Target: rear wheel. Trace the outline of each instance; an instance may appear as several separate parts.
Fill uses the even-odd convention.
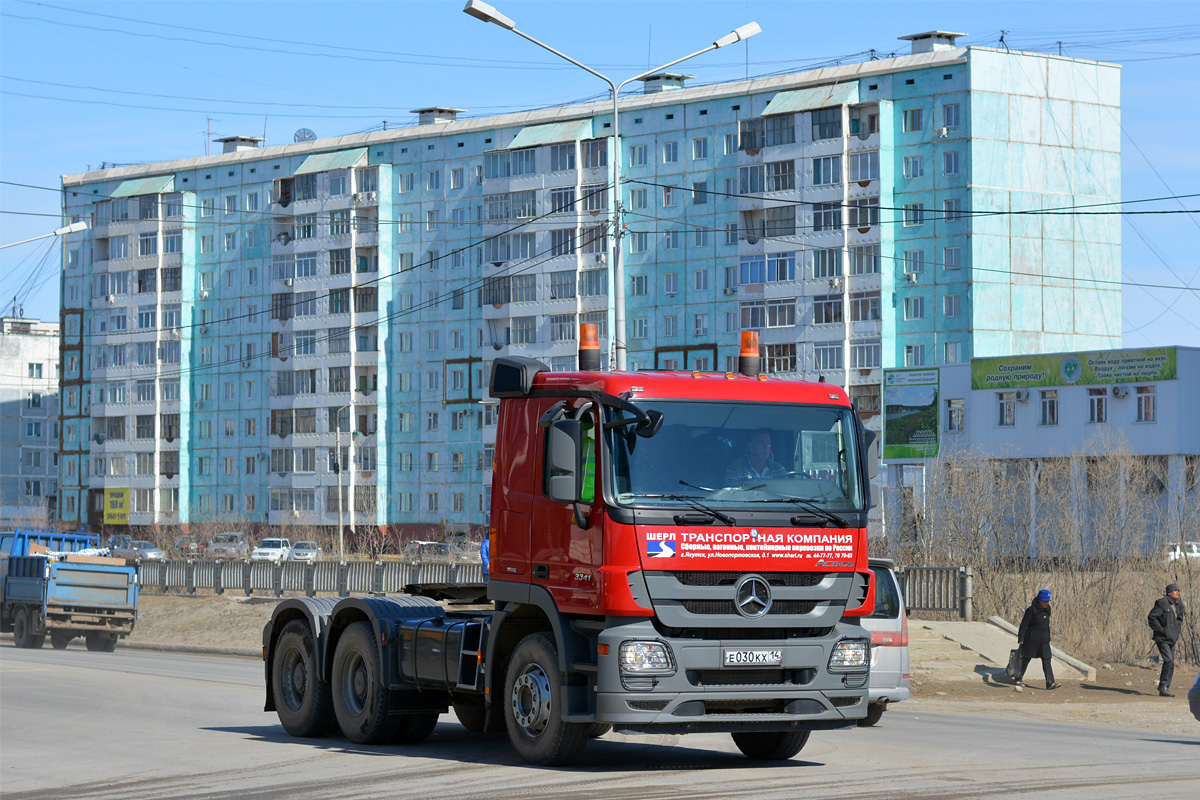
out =
[[[294,620],[285,626],[275,645],[272,667],[272,693],[277,714],[284,729],[295,737],[312,737],[325,735],[333,727],[334,717],[329,685],[316,669],[316,648],[311,626],[303,620]]]
[[[26,608],[20,606],[14,614],[13,623],[14,644],[18,648],[30,648],[30,625],[29,614]]]
[[[732,734],[733,741],[740,751],[749,758],[756,760],[783,760],[790,759],[802,750],[810,735],[810,731],[784,731],[780,732],[748,732]]]
[[[117,637],[113,634],[99,633],[88,633],[86,637],[86,646],[89,651],[104,652],[111,652],[115,651],[117,641]]]
[[[868,727],[876,725],[880,720],[886,708],[886,703],[873,703],[869,704],[866,716],[858,721],[858,726],[863,727]]]
[[[64,649],[68,646],[74,637],[69,633],[62,631],[51,631],[50,635],[50,639],[52,647],[59,650]]]
[[[361,621],[348,626],[339,639],[333,661],[332,678],[333,707],[339,727],[346,738],[358,744],[379,744],[390,740],[399,721],[389,719],[387,690],[381,685],[379,657],[374,632],[369,623]]]
[[[546,634],[536,633],[523,638],[514,651],[509,665],[505,683],[505,718],[510,739],[519,756],[529,763],[546,766],[567,764],[573,761],[587,741],[590,724],[568,722],[562,719],[561,699],[562,687],[555,644]]]
[[[400,744],[417,744],[428,738],[435,729],[439,715],[433,712],[422,712],[424,713],[404,714],[393,718],[393,731],[391,735],[391,741]]]

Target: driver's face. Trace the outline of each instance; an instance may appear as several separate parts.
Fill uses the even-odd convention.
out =
[[[769,436],[764,434],[756,436],[749,441],[748,452],[751,458],[758,460],[764,460],[770,456],[771,452],[771,441]]]

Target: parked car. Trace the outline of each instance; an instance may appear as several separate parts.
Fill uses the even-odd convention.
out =
[[[1194,683],[1188,694],[1189,705],[1194,717],[1200,721],[1200,674],[1198,674]]]
[[[1184,541],[1186,542],[1171,544],[1166,547],[1165,559],[1168,563],[1171,562],[1184,559],[1200,559],[1200,542],[1192,541]]]
[[[401,552],[402,557],[406,560],[417,562],[436,562],[441,563],[450,562],[454,563],[471,561],[472,557],[461,548],[443,542],[425,541],[410,541],[405,544]]]
[[[207,546],[207,558],[219,560],[244,559],[250,556],[250,547],[243,532],[223,532],[217,534]]]
[[[109,537],[106,545],[112,552],[115,557],[123,557],[117,555],[117,549],[128,549],[132,544],[133,540],[131,536],[125,535],[114,535]]]
[[[203,558],[205,554],[206,544],[199,537],[192,535],[186,535],[175,538],[172,543],[171,549],[173,553],[185,558]]]
[[[263,539],[250,555],[250,561],[262,561],[279,562],[287,558],[291,548],[291,540],[284,538]]]
[[[298,541],[292,545],[286,560],[300,562],[315,562],[323,559],[323,550],[317,542],[311,541]]]
[[[862,627],[871,633],[871,666],[869,682],[868,715],[859,721],[859,726],[872,726],[879,722],[889,703],[907,700],[910,696],[910,673],[909,634],[907,616],[895,571],[894,562],[889,559],[872,559],[868,563],[876,577],[875,612],[868,618],[862,619]]]
[[[123,542],[114,547],[110,541],[110,552],[115,557],[138,561],[157,560],[162,560],[166,559],[166,553],[152,542],[144,540],[132,540],[127,543]]]

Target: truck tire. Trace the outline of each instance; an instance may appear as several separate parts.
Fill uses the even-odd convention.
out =
[[[22,607],[18,607],[15,612],[13,618],[13,627],[14,643],[17,648],[25,649],[30,647],[30,625],[29,614],[26,608]]]
[[[564,765],[573,761],[588,740],[589,723],[573,723],[563,720],[560,706],[562,685],[556,646],[550,637],[543,633],[526,635],[518,644],[509,663],[505,681],[504,710],[510,741],[520,757],[531,764],[542,766]]]
[[[452,695],[452,701],[453,709],[460,723],[469,731],[475,733],[501,734],[507,732],[501,705],[493,705],[490,721],[488,720],[487,710],[482,696],[474,695]]]
[[[86,634],[86,646],[89,651],[102,652],[115,652],[117,641],[117,637],[112,634],[94,632]]]
[[[810,731],[782,731],[780,732],[754,732],[732,733],[733,742],[743,754],[754,760],[788,760],[801,751],[809,739]]]
[[[592,723],[587,726],[587,735],[589,739],[594,738],[598,738],[612,731],[612,725],[605,723]]]
[[[327,734],[334,726],[334,715],[329,685],[316,668],[316,646],[311,627],[305,620],[293,620],[286,625],[275,644],[272,665],[272,694],[280,723],[289,734],[298,737],[318,737]]]
[[[426,713],[404,714],[394,718],[393,730],[391,736],[390,741],[397,744],[419,744],[429,737],[433,733],[440,715],[431,711]]]
[[[868,710],[865,717],[857,721],[858,727],[868,727],[876,725],[880,720],[886,708],[886,703],[872,703],[868,705]]]
[[[389,718],[388,690],[381,684],[379,655],[374,632],[369,622],[361,621],[352,624],[344,630],[337,644],[332,667],[332,703],[339,727],[346,738],[357,744],[380,744],[391,740],[400,721],[399,717]]]
[[[50,632],[50,639],[52,647],[58,650],[65,649],[70,643],[74,637],[70,634],[64,631],[56,631]]]

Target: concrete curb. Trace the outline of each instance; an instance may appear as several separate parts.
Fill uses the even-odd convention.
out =
[[[191,646],[147,643],[130,643],[122,639],[118,644],[118,650],[127,650],[227,657],[250,658],[261,661],[262,655],[261,650]],[[14,636],[10,633],[0,634],[0,641],[12,642]]]
[[[1051,652],[1054,657],[1066,663],[1086,676],[1085,681],[1095,682],[1097,669],[1051,645]],[[1019,628],[998,616],[989,617],[987,622],[1015,636],[1018,634]]]

